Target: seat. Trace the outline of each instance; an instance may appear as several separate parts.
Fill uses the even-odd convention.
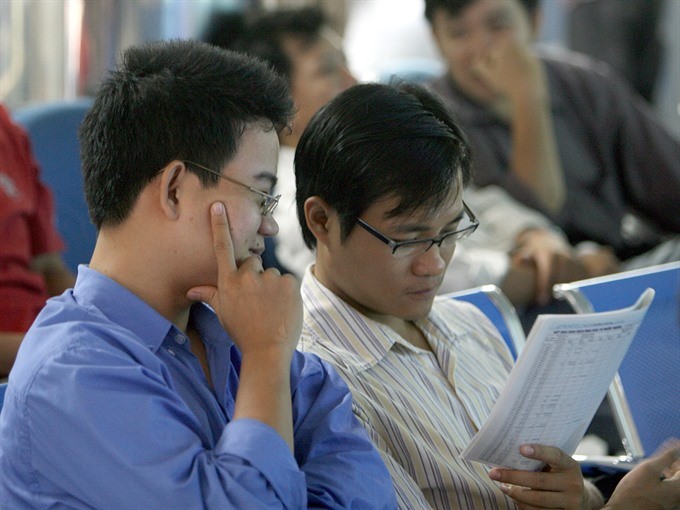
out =
[[[97,232],[90,219],[83,191],[83,182],[80,163],[78,129],[91,103],[91,99],[83,98],[78,100],[43,103],[18,109],[13,112],[14,119],[25,128],[31,140],[34,155],[41,168],[42,179],[51,188],[55,201],[57,229],[62,236],[66,244],[64,259],[70,269],[76,273],[78,264],[89,262],[95,244]]]
[[[291,272],[281,264],[276,255],[276,238],[272,237],[265,237],[265,249],[262,255],[262,264],[264,269],[273,268],[278,269],[281,274],[287,274]]]
[[[468,302],[478,307],[491,321],[501,334],[506,342],[515,360],[525,344],[525,336],[520,319],[514,307],[507,297],[503,294],[500,288],[494,285],[485,285],[444,295],[448,297]]]
[[[4,398],[8,383],[7,382],[4,382],[0,383],[0,412],[2,408],[4,403]]]
[[[653,453],[668,437],[680,437],[680,335],[680,261],[627,272],[565,284],[556,285],[553,290],[555,296],[567,300],[577,313],[599,312],[630,306],[648,286],[655,290],[655,297],[619,369],[618,374],[610,388],[608,398],[627,454],[634,459],[640,459]]]

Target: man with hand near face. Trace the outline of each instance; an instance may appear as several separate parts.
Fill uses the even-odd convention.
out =
[[[680,257],[680,144],[660,123],[644,100],[606,66],[583,55],[535,48],[533,43],[540,19],[539,0],[425,0],[425,13],[440,51],[448,64],[447,74],[432,83],[432,87],[448,104],[467,133],[475,154],[474,172],[476,186],[499,185],[521,202],[548,215],[567,236],[571,244],[589,255],[601,245],[610,248],[622,263],[621,269],[631,269],[676,260]]]
[[[9,507],[180,508],[395,508],[389,474],[351,411],[351,394],[337,374],[317,358],[295,351],[301,328],[301,303],[297,281],[274,270],[262,271],[261,257],[265,237],[276,235],[278,227],[271,214],[279,199],[273,196],[279,145],[277,134],[290,120],[293,106],[284,82],[259,61],[197,42],[173,41],[128,49],[120,65],[102,85],[81,129],[85,190],[92,218],[100,233],[89,267],[81,267],[74,290],[48,303],[25,338],[12,372],[0,423],[0,500]]]

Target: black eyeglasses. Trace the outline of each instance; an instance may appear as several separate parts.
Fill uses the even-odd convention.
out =
[[[241,186],[261,196],[263,200],[260,206],[262,216],[271,215],[276,208],[281,197],[281,195],[273,196],[254,188],[228,176],[191,161],[184,161],[185,165],[193,166],[218,176],[233,183]]]
[[[463,215],[459,223],[459,228],[454,231],[444,233],[438,237],[405,241],[395,241],[384,235],[360,218],[356,218],[359,225],[389,247],[394,257],[401,258],[419,255],[429,250],[434,244],[438,245],[442,249],[446,249],[454,247],[457,242],[471,235],[479,226],[479,222],[467,205],[463,201]]]

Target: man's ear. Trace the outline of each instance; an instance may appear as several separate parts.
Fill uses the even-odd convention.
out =
[[[159,186],[159,204],[162,212],[170,219],[178,219],[180,210],[179,206],[183,190],[182,185],[188,173],[185,165],[181,161],[174,160],[167,165],[161,172],[161,178]]]
[[[304,209],[305,219],[308,227],[319,243],[326,244],[329,233],[329,219],[334,211],[324,200],[317,196],[307,198],[304,204]]]

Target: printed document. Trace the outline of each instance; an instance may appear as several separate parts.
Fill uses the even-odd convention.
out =
[[[502,391],[487,420],[463,453],[464,458],[496,466],[526,470],[541,470],[544,463],[523,457],[518,451],[522,444],[540,444],[558,447],[570,456],[575,451],[616,373],[654,296],[654,289],[648,288],[633,306],[614,311],[586,314],[562,315],[541,315],[537,319]]]

